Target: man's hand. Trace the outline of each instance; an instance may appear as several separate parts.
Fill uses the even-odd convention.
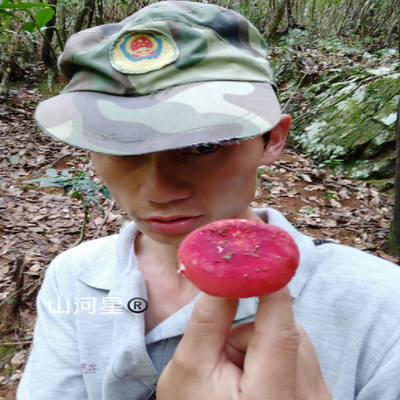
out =
[[[236,311],[238,300],[211,297],[206,294],[196,303],[187,329],[171,360],[161,374],[157,388],[157,400],[202,400],[206,399],[221,400],[331,400],[330,391],[323,379],[316,353],[305,331],[294,323],[290,292],[286,288],[278,292],[260,297],[260,302],[254,323],[231,327]]]

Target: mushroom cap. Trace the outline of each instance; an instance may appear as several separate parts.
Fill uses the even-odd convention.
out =
[[[178,257],[180,264],[179,272],[184,275],[203,292],[214,296],[230,298],[242,298],[258,296],[277,291],[287,285],[295,273],[299,262],[299,253],[296,243],[289,233],[279,227],[262,222],[240,219],[226,219],[213,222],[190,233],[182,242],[178,250]]]

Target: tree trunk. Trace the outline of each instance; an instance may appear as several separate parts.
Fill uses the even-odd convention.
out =
[[[289,0],[287,3],[287,13],[288,25],[288,29],[294,28],[296,25],[295,21],[293,16],[292,3],[293,0]]]
[[[346,28],[349,23],[352,19],[349,20],[348,16],[353,14],[353,8],[352,10],[353,5],[353,1],[348,1],[347,6],[344,11],[340,22],[338,26],[337,33],[340,36],[344,36],[348,35],[348,32],[346,32]]]
[[[317,1],[313,0],[311,6],[310,10],[309,11],[309,22],[308,26],[314,26],[315,16],[315,12],[316,2]]]
[[[41,57],[44,64],[46,68],[48,76],[47,82],[50,89],[54,80],[57,74],[57,57],[52,45],[52,40],[55,32],[55,28],[48,28],[43,33],[43,38],[41,52]],[[47,24],[47,26],[51,27],[56,25],[56,14],[54,14],[51,20]],[[57,5],[57,0],[50,0],[48,3],[55,6]]]
[[[96,19],[96,25],[100,25],[104,24],[104,7],[103,0],[98,0],[97,5],[97,9],[98,11]]]
[[[95,8],[95,2],[92,0],[85,0],[82,4],[81,8],[80,9],[77,13],[75,19],[73,29],[73,33],[76,33],[82,30],[84,25],[85,19],[89,12]]]
[[[370,5],[370,0],[366,0],[363,6],[360,11],[354,31],[354,32],[356,35],[360,33],[363,30],[361,29],[364,25],[364,20],[366,12],[366,11]]]
[[[397,153],[396,168],[395,191],[395,203],[394,207],[393,228],[393,236],[394,242],[397,246],[398,254],[400,257],[400,98],[399,102],[397,118]],[[400,53],[400,32],[399,34],[399,55]]]
[[[397,126],[396,130],[397,138],[397,153],[396,166],[395,189],[395,199],[393,215],[393,219],[391,229],[391,233],[388,241],[385,246],[385,251],[394,256],[399,257],[398,263],[400,266],[400,98],[399,103],[397,117]],[[400,53],[400,33],[399,35],[399,55]]]
[[[400,4],[396,4],[399,2],[393,2],[395,3],[390,2],[382,13],[376,15],[374,19],[376,22],[375,24],[366,35],[375,36],[382,34],[386,29],[386,34],[387,32],[387,26],[385,29],[384,27],[388,22],[393,15],[396,15],[396,11],[398,12]],[[381,31],[382,29],[383,27],[383,32]],[[390,41],[390,36],[388,38]]]
[[[276,36],[277,31],[279,24],[281,21],[288,3],[291,0],[280,0],[275,2],[275,8],[273,14],[269,23],[265,30],[265,38],[268,40]]]
[[[330,26],[334,16],[334,8],[332,4],[333,0],[325,0],[323,5],[319,5],[318,7],[318,11],[319,15],[318,22],[314,27],[311,27],[312,31],[317,32],[318,32],[318,34],[326,33],[328,29],[327,29],[326,25]]]
[[[399,27],[400,23],[400,14],[394,21],[390,29],[389,30],[387,37],[390,38],[396,35],[396,32],[400,37],[400,31]]]
[[[398,248],[398,252],[400,255],[400,99],[399,103],[397,119],[397,152],[396,169],[395,192],[395,203],[394,207],[393,228],[393,237],[394,241]]]

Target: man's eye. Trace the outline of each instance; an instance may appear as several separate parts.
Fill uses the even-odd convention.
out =
[[[222,145],[216,144],[206,144],[204,145],[196,146],[185,149],[184,153],[187,154],[203,155],[212,153],[218,150],[221,146]]]

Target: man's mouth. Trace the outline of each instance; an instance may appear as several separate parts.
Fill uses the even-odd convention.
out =
[[[179,215],[173,215],[171,216],[156,216],[149,218],[143,219],[143,221],[150,229],[159,233],[168,234],[182,234],[187,233],[193,230],[201,216]]]

